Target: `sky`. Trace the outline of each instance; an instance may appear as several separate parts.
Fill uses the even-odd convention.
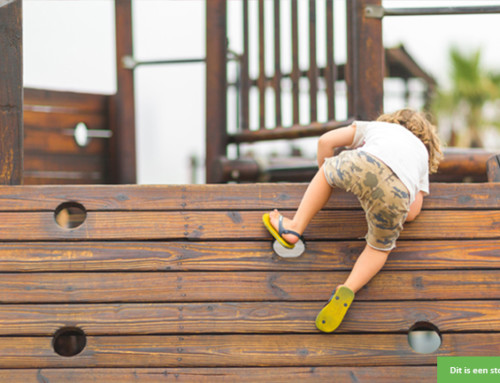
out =
[[[114,9],[113,0],[24,0],[23,15],[24,82],[26,87],[111,94],[116,91],[115,76]],[[199,64],[149,66],[136,69],[136,124],[138,184],[180,184],[204,181],[202,168],[193,177],[189,164],[193,155],[203,165],[205,146],[205,65]],[[484,68],[500,71],[500,52],[497,32],[500,24],[500,14],[490,15],[419,16],[409,17],[386,17],[383,22],[383,38],[385,47],[403,44],[416,61],[442,84],[447,84],[449,72],[448,50],[453,44],[466,53],[481,49]],[[205,58],[205,0],[134,0],[134,31],[135,57],[139,60],[194,58]],[[383,1],[384,7],[500,5],[500,1],[402,0]],[[336,21],[336,57],[339,62],[345,62],[345,33],[344,0],[335,0]],[[228,21],[231,49],[238,51],[240,46],[239,0],[231,0],[229,10],[231,16]],[[314,150],[310,140],[303,143],[306,154]],[[301,31],[301,46],[308,46],[307,35]],[[272,143],[273,149],[289,147],[289,143]],[[307,1],[299,0],[299,13],[304,11]],[[289,8],[290,0],[281,0],[283,10]],[[398,108],[397,104],[386,103],[386,108]],[[236,118],[229,113],[230,122]],[[307,64],[301,56],[301,65]]]

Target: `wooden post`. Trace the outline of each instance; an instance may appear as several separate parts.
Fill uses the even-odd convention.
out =
[[[23,58],[22,35],[22,0],[12,0],[0,2],[0,185],[11,185],[22,184],[23,176]]]
[[[217,177],[217,173],[214,168],[219,157],[226,155],[227,137],[227,119],[226,115],[227,93],[227,72],[226,63],[227,49],[226,26],[226,0],[211,0],[206,2],[206,117],[206,182],[211,183],[222,182]]]
[[[488,182],[500,182],[500,154],[490,158],[487,162],[486,167],[487,165],[487,172]]]
[[[359,119],[368,120],[376,118],[383,110],[384,52],[382,38],[382,19],[369,18],[365,17],[365,6],[370,5],[381,5],[381,0],[348,0],[347,5],[348,47],[347,81],[348,85],[348,113],[350,117],[355,117]]]
[[[133,70],[127,69],[122,65],[122,60],[124,56],[133,56],[133,49],[132,8],[132,0],[115,0],[116,36],[117,80],[117,93],[113,98],[110,118],[112,121],[113,136],[111,142],[111,178],[112,182],[122,184],[132,184],[136,183],[136,160],[135,137],[135,112],[134,89],[134,74]]]

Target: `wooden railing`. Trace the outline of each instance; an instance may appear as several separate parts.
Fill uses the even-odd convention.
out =
[[[381,20],[365,19],[364,8],[367,4],[380,5],[380,0],[358,0],[346,2],[348,47],[348,60],[342,80],[346,81],[349,101],[347,110],[341,114],[349,117],[337,120],[335,83],[339,80],[338,65],[334,52],[334,0],[326,0],[322,5],[326,8],[318,10],[316,1],[308,0],[308,16],[300,20],[307,20],[308,44],[307,52],[300,51],[299,39],[299,1],[292,0],[289,14],[284,14],[280,0],[273,0],[272,7],[266,7],[265,0],[242,0],[242,40],[240,53],[233,52],[227,45],[227,0],[207,1],[207,182],[223,182],[217,176],[221,161],[226,155],[226,149],[229,144],[317,136],[330,129],[346,125],[352,121],[352,117],[367,119],[375,117],[382,109],[383,51],[381,41]],[[239,99],[238,122],[236,129],[228,133],[227,104],[228,71],[227,67],[228,57],[239,65],[239,75],[230,85],[236,85]],[[287,73],[283,69],[283,44],[289,44],[290,55],[287,59],[292,68]],[[249,7],[256,7],[258,16],[257,28],[249,24]],[[290,107],[285,109],[283,84],[285,80],[289,82]],[[250,42],[251,34],[257,39],[258,57],[251,57]],[[287,40],[283,35],[284,17],[290,17],[290,32]],[[305,54],[309,59],[308,68],[301,68],[298,57]],[[318,98],[323,96],[325,107],[324,118],[320,118]],[[318,31],[317,13],[325,17],[323,31]],[[258,69],[258,74],[252,77],[249,70],[253,62]],[[273,74],[265,73],[267,61],[272,61]],[[324,49],[324,63],[318,63],[319,49]],[[251,102],[252,87],[256,90],[258,102]],[[302,103],[307,104],[308,116],[302,116]],[[268,19],[272,19],[272,30],[265,29]],[[326,44],[319,48],[320,33]],[[300,97],[305,90],[308,94],[307,98]],[[251,126],[252,116],[256,116],[255,123]]]
[[[249,27],[249,0],[243,0],[242,7],[243,50],[240,57],[241,71],[240,89],[241,99],[241,131],[250,130],[250,95],[251,83],[249,62],[250,58],[249,38],[251,33],[258,34],[258,63],[259,69],[257,81],[259,100],[258,111],[259,109],[258,130],[266,129],[266,105],[271,101],[274,109],[274,120],[272,126],[277,127],[283,127],[282,88],[282,80],[284,76],[281,51],[283,45],[281,28],[283,16],[280,1],[273,1],[273,7],[272,12],[266,12],[264,0],[260,0],[256,3],[258,7],[258,31]],[[324,38],[327,43],[324,47],[326,59],[322,76],[325,86],[328,120],[335,120],[335,96],[336,64],[334,54],[334,14],[333,0],[326,0],[324,9],[325,23]],[[318,121],[318,85],[320,78],[320,73],[317,58],[317,31],[316,0],[308,0],[308,37],[309,45],[307,54],[310,60],[306,78],[309,97],[309,122]],[[300,95],[301,87],[299,83],[302,71],[299,65],[299,32],[299,22],[298,1],[292,1],[290,18],[291,30],[290,48],[292,69],[291,70],[292,125],[299,125]],[[268,46],[272,47],[271,59],[273,64],[273,74],[271,78],[267,77],[265,65],[269,59],[268,55],[269,51]],[[266,30],[265,24],[268,19],[273,19],[273,31]],[[271,100],[267,96],[268,89],[272,89],[274,96]]]
[[[133,72],[122,65],[122,57],[132,55],[132,2],[128,0],[115,0],[117,68],[117,93],[110,97],[104,95],[72,94],[48,91],[34,91],[29,89],[26,93],[27,107],[23,109],[23,57],[22,0],[2,0],[0,6],[0,184],[9,185],[22,184],[25,179],[29,183],[64,182],[81,183],[136,183],[134,88]],[[67,125],[68,119],[61,125],[47,125],[50,119],[56,123],[61,122],[62,116],[78,115],[90,107],[94,108],[91,114],[100,115],[106,121],[107,129],[113,131],[112,139],[104,154],[107,158],[95,162],[93,156],[88,163],[77,156],[58,157],[61,150],[67,152],[68,148],[58,148],[55,153],[50,153],[55,137],[54,133],[64,126],[66,130],[72,128]],[[72,108],[65,108],[63,113],[51,113],[49,109],[57,110],[57,103],[72,102]],[[23,129],[23,112],[27,113],[26,135]],[[57,142],[68,142],[67,137],[57,136]],[[52,129],[51,135],[40,136],[40,128],[47,133]],[[108,171],[106,177],[102,161],[107,162],[105,166]],[[101,121],[92,125],[103,127]],[[25,178],[23,167],[29,171]],[[25,154],[24,138],[28,147]],[[37,104],[30,104],[34,97]],[[43,113],[37,105],[45,108]],[[72,161],[76,166],[70,170]]]
[[[229,179],[223,176],[232,173],[236,175],[256,169],[242,158],[230,159],[227,155],[228,145],[283,139],[317,136],[328,130],[343,126],[355,119],[371,119],[383,112],[383,81],[386,65],[382,40],[382,19],[387,16],[447,14],[500,13],[500,7],[494,6],[392,9],[383,8],[380,0],[345,0],[347,23],[347,64],[339,65],[334,54],[334,4],[339,4],[331,0],[322,2],[291,0],[288,22],[291,27],[289,39],[284,39],[282,26],[284,22],[283,3],[278,0],[242,0],[242,34],[241,53],[233,51],[227,41],[227,0],[207,1],[207,182],[224,182]],[[299,4],[308,4],[307,25],[309,45],[306,52],[300,51],[299,36]],[[228,120],[228,106],[227,89],[229,85],[237,88],[238,100],[237,125]],[[336,102],[335,81],[345,80],[347,95],[347,111],[340,114]],[[227,57],[239,64],[239,76],[228,82]],[[320,33],[317,27],[319,13],[324,17],[325,46],[318,47]],[[283,71],[283,44],[289,44],[290,57],[286,58],[291,67],[287,72]],[[324,118],[320,118],[318,98],[323,92],[327,111]],[[288,97],[291,101],[289,109],[284,108],[284,83],[290,84]],[[251,35],[257,42],[258,57],[251,57],[250,40]],[[249,8],[257,15],[257,26],[252,28],[249,22]],[[308,56],[308,67],[304,68],[299,65],[299,57]],[[320,64],[317,59],[319,50],[325,50],[326,59]],[[308,117],[304,118],[301,103],[308,104]],[[408,57],[402,57],[412,68],[415,73],[415,62],[408,62]],[[250,75],[250,66],[258,67],[257,74]],[[272,72],[264,64],[272,60]],[[301,97],[304,91],[308,91],[308,98]],[[326,8],[318,10],[316,4]],[[252,93],[256,96],[255,100],[250,99]],[[272,23],[272,30],[265,28]],[[273,7],[265,7],[272,1]],[[235,182],[241,179],[229,177]],[[337,115],[346,116],[338,120]]]

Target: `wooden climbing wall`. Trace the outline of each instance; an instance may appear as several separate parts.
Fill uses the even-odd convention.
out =
[[[384,270],[358,294],[341,327],[333,334],[318,333],[313,320],[336,286],[345,279],[364,243],[365,221],[356,199],[338,190],[306,231],[306,253],[297,259],[281,259],[272,252],[270,236],[261,223],[261,214],[277,206],[289,215],[296,208],[305,189],[305,184],[275,184],[172,186],[28,186],[0,187],[0,382],[75,382],[244,381],[277,381],[394,382],[436,381],[436,356],[500,355],[499,264],[500,214],[499,183],[481,184],[433,184],[419,219],[407,225]],[[441,348],[429,354],[416,353],[408,343],[408,330],[421,323],[436,327],[442,340]]]

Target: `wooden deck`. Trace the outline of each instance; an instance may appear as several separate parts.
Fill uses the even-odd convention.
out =
[[[318,333],[313,320],[337,284],[343,281],[364,244],[366,225],[358,202],[350,195],[338,190],[306,231],[306,253],[297,259],[281,259],[273,253],[270,236],[261,223],[261,214],[275,207],[290,213],[296,208],[307,185],[298,184],[206,185],[186,186],[0,186],[0,382],[50,382],[271,381],[399,382],[436,381],[436,356],[500,355],[500,244],[500,184],[494,183],[476,184],[433,184],[419,219],[407,225],[384,270],[358,294],[341,327],[333,334]],[[438,328],[443,342],[438,351],[430,354],[418,354],[408,345],[408,332],[415,324],[424,322]],[[85,208],[83,225],[72,229],[59,226],[54,217],[59,204],[76,201]],[[55,352],[54,343],[70,354],[84,346],[79,354],[65,357]],[[63,329],[70,331],[65,339],[53,337]]]

